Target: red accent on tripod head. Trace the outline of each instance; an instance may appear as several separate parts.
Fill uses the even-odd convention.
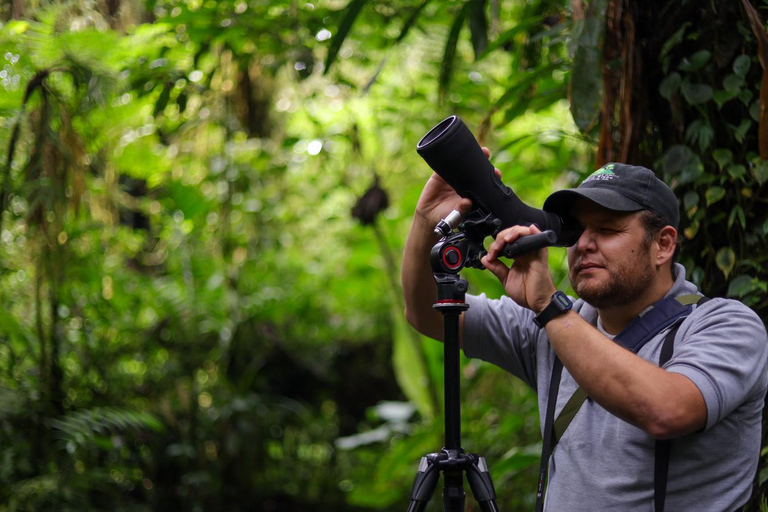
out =
[[[445,267],[450,270],[454,270],[460,268],[463,264],[463,255],[461,251],[458,247],[454,246],[449,246],[442,251],[442,261]]]

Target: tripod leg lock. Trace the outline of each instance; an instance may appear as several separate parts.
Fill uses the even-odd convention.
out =
[[[484,458],[475,454],[468,454],[467,456],[471,462],[467,467],[466,471],[468,483],[475,498],[478,502],[483,502],[493,500],[495,501],[496,497],[495,491],[491,477]]]
[[[433,494],[440,476],[440,470],[438,462],[442,455],[433,453],[421,458],[417,474],[415,478],[411,496],[411,502],[407,512],[414,512],[423,510],[430,500]]]

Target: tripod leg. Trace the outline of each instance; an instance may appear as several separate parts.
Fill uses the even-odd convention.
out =
[[[419,466],[418,472],[415,478],[411,496],[411,501],[407,512],[422,512],[430,501],[436,487],[437,482],[439,478],[439,470],[436,461],[439,456],[438,454],[430,454],[421,458]]]
[[[443,494],[444,512],[464,512],[465,498],[465,493],[463,487],[463,471],[460,470],[456,471],[444,471],[444,487]]]
[[[498,512],[498,508],[496,502],[496,496],[494,486],[484,458],[470,453],[471,462],[468,466],[467,471],[467,478],[474,497],[479,504],[483,512]]]

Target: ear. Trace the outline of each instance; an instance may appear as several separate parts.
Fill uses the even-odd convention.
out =
[[[658,250],[655,256],[656,262],[655,260],[656,265],[661,266],[672,260],[676,248],[678,235],[677,230],[671,226],[664,226],[656,236],[656,242],[658,245]]]

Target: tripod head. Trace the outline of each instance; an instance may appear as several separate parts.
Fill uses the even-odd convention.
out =
[[[502,221],[480,209],[475,209],[468,214],[462,223],[461,215],[455,210],[437,224],[434,231],[436,235],[441,237],[437,244],[431,249],[430,259],[432,268],[439,285],[438,274],[457,274],[465,267],[484,269],[481,259],[487,254],[483,244],[486,237],[495,237],[501,229]],[[557,236],[552,230],[546,230],[541,233],[522,237],[510,244],[506,245],[502,251],[503,256],[511,259],[523,254],[530,252],[552,245],[556,242]]]

